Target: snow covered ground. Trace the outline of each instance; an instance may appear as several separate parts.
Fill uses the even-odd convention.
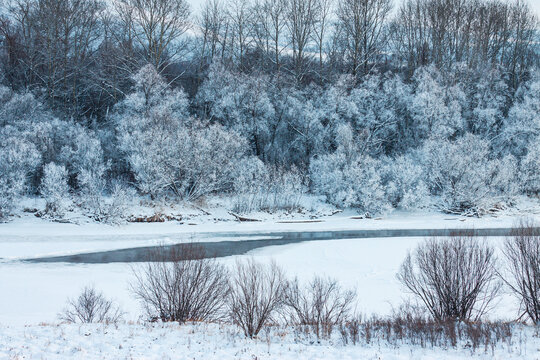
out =
[[[237,234],[279,231],[306,231],[371,229],[508,228],[524,217],[540,220],[536,211],[521,210],[478,219],[424,212],[412,213],[395,212],[379,219],[354,219],[355,213],[342,213],[318,218],[321,222],[299,223],[285,223],[277,217],[259,215],[263,222],[238,222],[220,215],[197,215],[184,222],[140,223],[113,226],[91,223],[80,225],[51,222],[26,214],[0,226],[0,358],[69,358],[73,357],[96,358],[157,358],[224,359],[231,358],[254,359],[276,358],[319,359],[457,359],[471,355],[467,349],[452,349],[442,352],[436,349],[424,349],[405,345],[399,349],[381,345],[345,346],[341,344],[298,342],[289,335],[271,342],[246,340],[230,327],[207,325],[190,326],[170,329],[176,325],[149,326],[136,323],[113,326],[39,326],[43,322],[55,325],[68,297],[75,297],[85,285],[92,284],[109,298],[113,298],[126,313],[125,321],[138,322],[142,313],[140,306],[129,290],[129,283],[132,279],[132,264],[105,264],[27,263],[16,260],[21,258],[124,248],[169,243],[226,239],[243,240],[242,235],[229,238],[225,235],[213,237],[214,233],[232,233]],[[363,314],[387,315],[407,297],[394,275],[408,252],[424,239],[416,237],[396,238],[351,239],[335,241],[319,241],[261,248],[246,255],[219,259],[231,267],[237,259],[249,256],[263,262],[276,261],[290,277],[298,276],[301,281],[307,281],[316,274],[337,278],[344,287],[356,289],[358,294],[357,311]],[[499,349],[494,353],[474,353],[476,358],[539,358],[537,351],[540,347],[538,339],[527,333],[530,340],[526,345],[516,343],[513,348]],[[510,295],[504,294],[494,313],[496,319],[512,319],[516,317],[518,303]],[[292,216],[293,221],[309,219],[311,215]],[[501,238],[489,238],[496,247],[500,244]]]
[[[236,260],[250,256],[254,257],[256,261],[269,262],[273,260],[283,267],[289,277],[298,276],[300,281],[309,281],[315,274],[337,278],[344,287],[356,289],[358,294],[357,310],[364,314],[376,313],[382,315],[388,314],[401,303],[402,299],[406,297],[394,276],[409,250],[413,249],[423,238],[374,238],[372,239],[353,239],[334,241],[318,241],[262,248],[243,256],[230,257],[221,259],[226,265],[233,266]],[[55,263],[37,264],[14,261],[0,263],[0,288],[5,296],[0,296],[0,324],[34,324],[42,322],[54,322],[65,303],[67,298],[76,296],[85,285],[92,284],[119,303],[123,310],[127,312],[126,319],[137,320],[141,314],[141,309],[128,288],[132,277],[132,265],[119,263],[109,264],[75,264]],[[517,316],[517,304],[511,296],[503,296],[495,312],[496,318],[511,319]],[[496,245],[501,241],[497,237],[488,239]]]
[[[165,359],[217,360],[236,359],[249,360],[260,359],[301,360],[305,359],[336,360],[340,359],[385,360],[419,359],[428,360],[454,360],[467,358],[480,359],[539,359],[540,340],[534,334],[533,328],[517,329],[511,344],[501,343],[494,348],[482,346],[474,351],[466,344],[459,344],[455,347],[443,348],[435,348],[404,344],[390,345],[383,341],[374,341],[369,344],[362,342],[356,345],[344,345],[338,335],[319,343],[292,328],[282,329],[259,335],[259,339],[252,340],[244,338],[235,326],[208,324],[191,324],[181,326],[177,324],[121,324],[117,325],[62,325],[56,326],[46,325],[26,327],[0,327],[0,358],[5,359]]]
[[[511,209],[496,214],[478,218],[444,214],[432,211],[407,212],[395,211],[387,215],[372,219],[359,219],[357,213],[350,211],[334,214],[329,210],[302,213],[282,214],[257,213],[248,216],[262,221],[252,222],[239,222],[222,207],[207,208],[209,215],[196,208],[176,208],[158,209],[167,214],[182,214],[183,221],[169,221],[161,223],[130,223],[114,226],[92,222],[87,219],[70,219],[75,223],[61,223],[35,217],[34,214],[21,212],[9,222],[0,224],[0,261],[7,259],[47,256],[99,251],[192,241],[219,241],[215,233],[223,233],[222,240],[244,240],[242,237],[227,238],[226,234],[258,233],[296,231],[315,231],[371,229],[437,229],[460,228],[509,228],[522,218],[540,220],[540,203],[528,199]],[[28,207],[41,207],[33,200],[27,200]],[[148,209],[137,209],[138,213],[154,214]]]

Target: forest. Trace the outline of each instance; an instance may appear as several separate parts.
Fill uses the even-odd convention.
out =
[[[522,0],[405,0],[397,5],[388,0],[209,0],[194,10],[183,0],[5,0],[0,11],[0,219],[6,220],[20,209],[19,201],[27,196],[45,199],[41,216],[59,220],[75,207],[96,221],[118,222],[131,198],[151,201],[195,202],[207,197],[231,197],[231,209],[238,213],[299,209],[302,196],[316,196],[339,209],[353,208],[367,218],[396,209],[433,209],[447,213],[477,216],[513,205],[518,196],[536,197],[540,191],[540,21],[530,5]]]

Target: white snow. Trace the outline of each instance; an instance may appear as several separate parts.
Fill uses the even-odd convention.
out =
[[[25,327],[0,327],[0,358],[13,359],[186,359],[194,360],[259,359],[301,360],[306,359],[317,360],[346,359],[385,360],[421,359],[426,360],[454,360],[467,358],[480,359],[538,359],[540,342],[531,328],[519,328],[511,345],[502,342],[494,348],[481,346],[474,351],[464,343],[447,349],[415,346],[406,344],[390,345],[382,340],[345,346],[337,335],[328,340],[324,340],[320,343],[292,328],[279,328],[264,334],[260,334],[259,339],[252,340],[244,338],[235,326],[212,324],[144,324],[90,325],[48,325]]]
[[[357,312],[367,315],[376,314],[383,315],[391,313],[392,309],[398,307],[406,295],[395,277],[399,267],[409,250],[413,249],[424,238],[384,238],[317,241],[281,246],[266,247],[251,252],[246,255],[219,259],[232,268],[236,260],[253,256],[257,261],[268,262],[273,260],[284,269],[289,277],[298,276],[300,281],[308,281],[315,275],[329,276],[337,279],[344,287],[356,289],[358,294]],[[64,263],[32,264],[16,262],[0,263],[0,289],[10,296],[0,296],[0,324],[35,324],[42,321],[54,322],[65,303],[67,298],[76,296],[85,285],[93,284],[107,296],[116,300],[126,313],[126,320],[137,320],[141,314],[141,309],[129,289],[129,283],[132,279],[132,267],[138,264],[81,264],[77,265]],[[516,317],[518,303],[507,294],[495,309],[493,318],[512,319]],[[497,238],[488,239],[496,245],[501,241]]]
[[[58,322],[57,314],[62,310],[68,297],[75,297],[85,285],[91,284],[118,303],[126,313],[126,321],[134,322],[141,320],[142,310],[129,289],[132,273],[130,264],[76,264],[56,263],[40,264],[19,262],[18,258],[103,250],[189,241],[243,240],[243,234],[261,233],[260,240],[266,232],[369,229],[460,228],[494,228],[511,227],[528,211],[514,212],[493,217],[465,218],[437,213],[421,212],[412,213],[396,212],[379,219],[352,219],[353,212],[321,217],[322,223],[281,223],[279,218],[268,215],[261,222],[245,223],[215,220],[210,216],[201,215],[188,221],[199,225],[175,222],[134,224],[113,226],[91,223],[80,225],[49,222],[27,213],[9,223],[0,225],[0,358],[149,358],[225,359],[229,358],[286,359],[458,359],[470,355],[470,351],[462,349],[424,349],[405,345],[397,349],[381,345],[347,346],[325,343],[321,345],[298,342],[290,336],[272,340],[269,348],[267,342],[246,340],[231,326],[205,325],[192,326],[125,324],[116,326],[73,326],[63,325],[37,326],[43,322],[53,324]],[[316,274],[337,278],[344,287],[356,289],[358,294],[357,311],[368,316],[374,313],[387,315],[407,297],[394,276],[407,253],[424,239],[415,237],[317,241],[256,249],[247,255],[219,259],[231,267],[236,260],[250,256],[264,262],[275,260],[290,277],[298,276],[301,281],[307,281]],[[494,354],[474,353],[476,358],[520,358],[524,351],[535,356],[540,345],[532,335],[526,349],[500,349]],[[512,319],[516,317],[518,304],[510,295],[504,293],[492,316],[498,319]],[[538,215],[530,212],[526,217],[538,219]],[[496,246],[501,239],[489,238]],[[226,232],[237,236],[228,237]],[[301,215],[292,219],[302,219]]]
[[[187,221],[171,221],[160,223],[130,223],[114,226],[91,222],[80,224],[52,222],[27,213],[21,213],[18,217],[7,223],[0,223],[0,259],[10,259],[100,251],[193,241],[245,240],[237,234],[300,231],[361,230],[392,229],[502,228],[510,228],[522,218],[540,220],[537,203],[524,202],[520,206],[496,215],[479,218],[467,217],[424,211],[411,212],[395,211],[385,216],[372,219],[357,219],[358,214],[352,211],[347,211],[330,216],[328,212],[315,217],[315,213],[297,214],[250,214],[249,218],[262,219],[257,222],[238,222],[221,207],[211,209],[209,216],[191,208]],[[235,234],[235,237],[227,237],[227,234]],[[315,220],[320,222],[300,222]],[[217,232],[222,236],[216,237]]]

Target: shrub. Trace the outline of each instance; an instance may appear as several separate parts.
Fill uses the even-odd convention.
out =
[[[349,317],[352,304],[354,302],[356,295],[353,291],[343,291],[336,280],[315,277],[310,283],[303,287],[300,286],[297,279],[289,283],[284,293],[284,303],[289,316],[290,321],[294,324],[303,325],[308,325],[314,328],[317,338],[331,335],[332,327],[343,322]]]
[[[28,183],[28,178],[31,172],[37,168],[42,158],[33,144],[26,141],[15,136],[10,136],[8,131],[5,128],[0,131],[0,219],[3,219],[10,215],[13,209],[15,199],[22,195]]]
[[[162,321],[175,321],[182,323],[192,320],[201,321],[215,320],[223,317],[226,300],[229,292],[228,275],[225,267],[212,258],[207,258],[203,248],[197,245],[187,244],[177,248],[161,248],[154,253],[152,261],[134,270],[135,280],[131,285],[132,291],[142,303],[149,318],[154,320],[158,319]]]
[[[511,347],[514,333],[512,324],[507,322],[490,322],[482,321],[474,322],[449,320],[442,322],[427,318],[423,316],[411,316],[407,314],[395,314],[386,318],[373,317],[362,321],[356,319],[341,325],[340,330],[343,341],[355,343],[361,340],[366,344],[373,343],[376,339],[378,343],[383,342],[395,348],[402,345],[426,347],[439,347],[445,349],[450,347],[462,346],[468,348],[473,352],[482,348],[486,353],[499,344],[506,344]]]
[[[408,254],[397,276],[398,280],[414,295],[422,302],[426,309],[436,321],[459,320],[477,320],[489,309],[489,305],[496,296],[501,285],[496,276],[496,259],[493,248],[487,245],[483,240],[475,238],[472,234],[459,234],[444,238],[433,238],[419,245],[413,254]]]
[[[231,282],[231,295],[228,303],[230,316],[234,323],[241,327],[246,337],[252,338],[258,335],[261,329],[272,320],[276,313],[282,305],[283,293],[285,286],[285,282],[282,270],[274,263],[267,266],[255,262],[251,259],[245,262],[237,262],[235,271],[233,274]]]
[[[520,226],[513,229],[511,236],[506,239],[503,251],[506,261],[506,272],[500,276],[519,300],[522,307],[523,312],[522,316],[526,315],[536,324],[540,324],[540,230],[531,223],[524,222]]]
[[[110,300],[106,299],[102,293],[96,291],[96,289],[92,286],[86,286],[81,293],[76,299],[69,299],[67,306],[59,316],[61,320],[73,323],[117,323],[123,316],[123,312]]]
[[[511,199],[515,194],[517,188],[511,184],[515,183],[516,170],[510,157],[500,160],[490,159],[489,142],[475,135],[467,134],[454,141],[442,140],[431,140],[426,143],[421,152],[422,160],[426,177],[426,182],[432,194],[440,198],[438,205],[444,212],[461,214],[480,215],[490,208],[498,201]]]
[[[181,88],[172,89],[152,66],[147,65],[134,75],[135,91],[118,104],[112,117],[118,127],[118,138],[120,150],[124,152],[127,161],[136,180],[136,185],[141,192],[149,194],[153,197],[161,196],[170,193],[187,200],[192,200],[214,192],[231,190],[233,180],[231,174],[236,164],[245,154],[248,148],[247,141],[234,131],[230,131],[219,125],[199,122],[189,117],[188,107],[189,103],[187,96]]]
[[[52,217],[63,217],[66,209],[66,205],[69,199],[69,187],[67,181],[68,174],[65,166],[57,165],[54,163],[48,163],[43,170],[43,175],[40,188],[40,192],[46,202],[45,213]]]
[[[263,210],[266,211],[285,210],[289,211],[300,208],[300,202],[302,197],[307,191],[302,174],[295,168],[288,170],[283,168],[268,166],[257,158],[251,157],[243,160],[238,164],[233,175],[234,180],[233,187],[235,193],[233,207],[233,211],[240,213],[246,213]]]
[[[426,207],[430,205],[430,197],[429,190],[424,180],[425,176],[422,166],[418,164],[418,160],[409,154],[392,159],[388,158],[384,161],[385,165],[382,170],[382,177],[388,199],[394,208],[409,209],[417,209]]]
[[[390,204],[388,203],[379,172],[380,163],[368,156],[358,155],[353,155],[352,160],[346,153],[340,152],[322,156],[312,161],[309,170],[313,191],[318,194],[325,195],[328,201],[332,204],[341,208],[353,207],[369,216],[385,212],[390,208]]]

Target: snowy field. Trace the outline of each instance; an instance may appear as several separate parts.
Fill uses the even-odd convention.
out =
[[[511,344],[503,343],[494,348],[480,348],[473,351],[465,343],[448,349],[414,346],[406,344],[390,345],[378,342],[343,345],[342,341],[337,337],[317,343],[292,329],[282,329],[261,335],[259,339],[251,340],[245,338],[234,328],[230,326],[207,324],[197,324],[180,326],[176,324],[122,324],[117,326],[111,325],[65,325],[53,326],[49,325],[26,327],[0,327],[0,359],[167,359],[216,360],[237,359],[248,360],[261,359],[298,360],[310,359],[315,360],[344,359],[365,360],[391,360],[420,359],[425,360],[492,359],[527,359],[534,360],[540,358],[538,351],[540,343],[530,328],[516,330],[516,337]]]
[[[374,238],[325,241],[317,241],[258,249],[246,255],[219,259],[232,267],[237,259],[251,256],[262,262],[276,261],[290,277],[298,276],[300,281],[309,281],[315,274],[328,276],[338,279],[344,287],[356,289],[358,294],[357,310],[364,314],[376,313],[382,315],[388,314],[395,308],[399,306],[405,295],[394,276],[408,251],[413,249],[424,238]],[[67,298],[76,296],[85,285],[93,284],[107,296],[116,300],[126,313],[126,320],[138,320],[142,310],[129,291],[129,284],[132,279],[132,265],[120,263],[108,264],[67,264],[63,263],[33,264],[14,261],[0,263],[0,287],[3,293],[11,295],[0,297],[0,324],[8,324],[21,325],[55,321]],[[504,296],[497,307],[496,318],[511,319],[517,316],[517,304],[510,296]],[[498,244],[500,239],[491,237],[488,241]]]
[[[282,223],[272,219],[254,223],[216,222],[200,217],[197,225],[174,223],[132,224],[114,227],[95,224],[79,225],[46,222],[40,219],[21,218],[0,226],[0,359],[39,358],[111,358],[268,359],[458,359],[471,355],[471,351],[460,347],[448,351],[404,345],[398,348],[385,345],[344,346],[336,339],[319,344],[308,341],[298,341],[292,333],[269,339],[245,340],[238,330],[224,325],[193,325],[182,327],[174,325],[147,325],[140,323],[142,311],[129,289],[133,265],[121,263],[107,264],[26,263],[18,260],[30,257],[181,242],[190,240],[205,241],[209,232],[250,233],[276,231],[359,229],[464,228],[501,228],[513,226],[521,218],[511,214],[480,219],[434,214],[395,214],[381,219],[351,219],[352,214],[339,214],[315,223]],[[394,276],[407,253],[424,239],[415,237],[317,241],[261,248],[244,255],[219,259],[230,267],[236,260],[248,257],[264,262],[276,261],[290,277],[298,276],[301,281],[308,281],[316,274],[337,278],[343,287],[356,289],[358,296],[356,311],[367,316],[372,314],[389,315],[407,296]],[[126,313],[125,320],[131,323],[114,326],[97,326],[55,325],[68,297],[75,297],[89,283],[119,304]],[[537,359],[540,343],[529,329],[521,335],[530,340],[493,350],[475,352],[474,357],[484,359],[520,358]],[[495,309],[493,318],[507,320],[516,318],[518,303],[510,295],[504,294]],[[488,238],[494,246],[500,246],[501,238]],[[225,236],[213,239],[230,239]]]

